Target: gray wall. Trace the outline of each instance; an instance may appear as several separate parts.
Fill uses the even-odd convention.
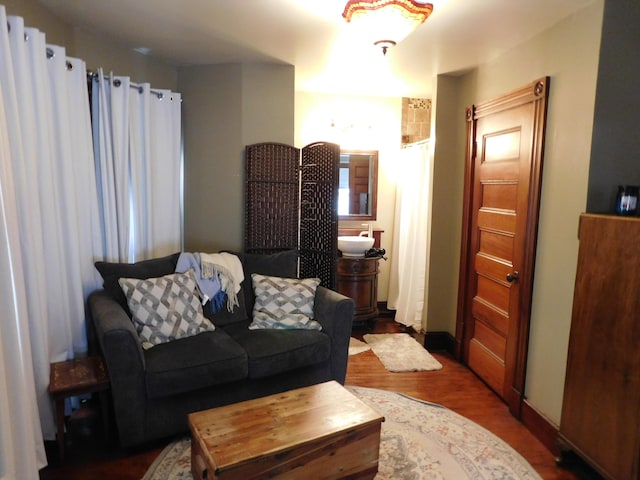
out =
[[[8,16],[14,15],[23,17],[25,20],[25,26],[36,28],[45,33],[47,42],[62,46],[69,48],[73,48],[74,43],[73,36],[73,27],[63,19],[53,15],[50,11],[35,0],[2,0],[1,5],[4,5]]]
[[[25,21],[25,26],[36,28],[45,34],[47,43],[65,47],[68,56],[76,57],[85,61],[88,70],[95,70],[101,66],[107,74],[112,70],[116,75],[129,76],[135,83],[149,82],[153,88],[176,90],[177,84],[177,69],[172,65],[150,56],[143,55],[122,44],[116,39],[72,25],[63,19],[56,16],[35,0],[0,0],[0,3],[6,7],[7,15],[14,15],[23,17]]]
[[[458,103],[462,78],[440,74],[436,79],[432,104],[432,112],[433,116],[431,138],[436,139],[434,147],[432,198],[432,219],[429,257],[427,290],[425,299],[427,331],[446,331],[455,335],[455,322],[457,307],[457,297],[463,200],[463,183],[465,163],[465,106]]]
[[[294,67],[282,65],[252,65],[227,64],[179,68],[179,90],[183,96],[183,109],[185,173],[184,184],[184,212],[185,250],[213,252],[222,249],[241,250],[243,246],[244,218],[244,149],[246,145],[263,142],[275,142],[293,144],[294,126]]]
[[[640,2],[636,0],[607,0],[605,4],[599,65],[594,127],[589,178],[587,212],[614,212],[617,185],[640,185],[640,134],[638,134],[638,115],[640,108]]]

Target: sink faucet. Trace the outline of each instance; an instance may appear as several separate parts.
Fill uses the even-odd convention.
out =
[[[364,230],[359,233],[359,236],[364,236],[373,237],[373,228],[371,223],[364,223],[360,225],[362,226],[366,226],[368,229],[369,230]]]

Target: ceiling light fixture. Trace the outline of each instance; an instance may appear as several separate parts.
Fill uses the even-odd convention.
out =
[[[429,17],[433,10],[433,5],[429,3],[424,3],[413,0],[349,0],[344,9],[343,16],[348,23],[358,24],[365,31],[367,36],[372,36],[374,45],[381,47],[384,55],[388,48],[395,45],[411,33]]]

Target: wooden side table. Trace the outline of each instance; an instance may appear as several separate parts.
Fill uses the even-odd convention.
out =
[[[108,373],[101,357],[87,357],[67,361],[52,363],[50,367],[50,375],[49,392],[56,402],[57,439],[60,460],[64,459],[64,406],[66,398],[73,396],[99,392],[100,396],[101,410],[104,427],[105,436],[108,436],[108,404],[107,391],[110,385]]]

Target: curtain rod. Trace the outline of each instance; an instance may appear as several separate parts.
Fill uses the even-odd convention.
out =
[[[46,55],[48,60],[55,57],[55,51],[50,47],[46,47]],[[160,101],[164,98],[164,93],[156,90],[150,89],[150,93],[154,94]],[[137,89],[139,93],[143,93],[143,87],[139,85],[132,82],[129,87]],[[87,69],[87,75],[88,79],[91,79],[98,74]],[[66,66],[67,70],[73,70],[73,64],[68,60],[66,60]],[[115,78],[114,83],[116,87],[120,86],[121,81]],[[29,41],[29,37],[25,31],[24,37],[24,41]],[[11,30],[11,23],[7,21],[7,26],[9,33]],[[109,76],[104,76],[105,79],[109,79]],[[173,96],[171,96],[169,100],[173,100]],[[181,100],[182,103],[182,97]]]
[[[55,53],[53,49],[50,47],[46,47],[46,55],[47,59],[51,59],[51,58],[55,57]],[[67,59],[66,62],[66,69],[69,70],[73,70],[73,66],[72,62]],[[26,38],[26,33],[25,36]]]
[[[150,93],[154,94],[159,100],[163,99],[165,94],[157,90],[150,89]],[[91,80],[97,77],[98,73],[87,69],[87,79]],[[143,87],[135,83],[131,82],[129,87],[136,89],[139,93],[143,93]],[[114,79],[113,84],[117,87],[121,86],[121,81],[118,79]],[[103,78],[110,80],[110,76],[104,74]],[[173,100],[173,96],[171,96],[170,99]]]

